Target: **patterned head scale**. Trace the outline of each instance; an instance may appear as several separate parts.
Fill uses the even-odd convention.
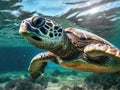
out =
[[[24,23],[26,20],[27,26],[27,30],[30,32],[36,34],[31,37],[37,40],[39,40],[39,36],[41,38],[46,38],[53,39],[58,38],[62,36],[63,30],[61,26],[53,21],[40,16],[35,16],[37,17],[32,17],[30,20],[28,19],[25,20]],[[28,20],[28,23],[27,21]]]

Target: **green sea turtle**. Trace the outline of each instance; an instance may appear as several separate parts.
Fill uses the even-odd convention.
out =
[[[19,32],[26,40],[35,46],[49,51],[40,53],[33,58],[31,62],[29,67],[30,75],[35,79],[37,78],[43,73],[48,61],[52,61],[60,65],[61,66],[75,70],[79,70],[93,72],[119,72],[120,70],[120,53],[119,49],[107,41],[96,35],[84,30],[73,28],[70,27],[70,28],[63,29],[61,25],[52,20],[39,16],[36,16],[29,18],[22,21]]]

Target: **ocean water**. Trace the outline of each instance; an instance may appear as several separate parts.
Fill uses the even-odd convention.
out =
[[[70,27],[81,28],[88,31],[100,36],[113,44],[117,47],[120,48],[120,0],[0,0],[0,90],[120,90],[120,78],[118,74],[110,73],[97,75],[93,75],[91,72],[87,72],[79,71],[63,68],[64,67],[59,66],[52,62],[49,62],[46,68],[44,73],[41,77],[36,80],[32,80],[29,74],[28,69],[29,64],[32,58],[38,53],[47,51],[39,48],[37,48],[31,45],[18,33],[21,21],[32,16],[36,16],[40,15],[46,17],[55,21],[65,28]]]

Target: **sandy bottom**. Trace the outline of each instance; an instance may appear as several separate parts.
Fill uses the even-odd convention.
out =
[[[29,74],[28,71],[16,71],[0,73],[0,90],[120,90],[120,76],[118,74],[114,73],[104,73],[94,76],[96,75],[92,75],[92,73],[76,71],[72,70],[62,69],[56,68],[58,69],[46,69],[44,74],[37,79],[35,80],[32,79]]]
[[[43,83],[45,83],[46,84],[45,80],[47,80],[47,85],[48,86],[43,89],[46,90],[61,90],[61,87],[64,86],[68,86],[68,85],[70,86],[74,84],[79,84],[79,85],[83,83],[84,79],[92,73],[90,73],[82,72],[70,70],[62,70],[62,71],[58,69],[54,69],[56,70],[50,70],[48,71],[46,70],[44,75],[41,77],[44,77],[43,79]],[[29,73],[28,71],[11,71],[13,72],[8,72],[0,73],[0,87],[5,88],[8,83],[15,80],[25,80],[26,78],[30,78]],[[40,89],[36,89],[34,90],[38,90]],[[41,78],[40,76],[40,78],[38,80]],[[13,88],[12,90],[14,90]],[[15,90],[17,90],[16,88]],[[43,90],[42,88],[41,90]]]

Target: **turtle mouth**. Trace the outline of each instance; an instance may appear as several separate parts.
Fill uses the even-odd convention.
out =
[[[29,37],[30,35],[30,33],[26,32],[22,32],[21,35],[25,37]]]
[[[30,37],[35,40],[39,41],[43,41],[42,40],[41,38],[34,35],[32,34],[34,33],[22,32],[21,35],[26,38],[30,38]]]
[[[36,36],[31,36],[32,38],[38,41],[42,41],[42,39]]]

